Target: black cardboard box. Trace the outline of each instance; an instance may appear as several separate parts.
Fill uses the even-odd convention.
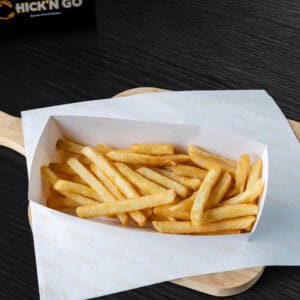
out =
[[[42,31],[60,28],[72,28],[77,27],[81,28],[95,25],[95,15],[94,0],[42,0],[38,1],[26,0],[0,0],[0,34],[18,34],[18,33]]]

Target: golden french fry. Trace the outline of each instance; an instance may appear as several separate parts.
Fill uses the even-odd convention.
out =
[[[76,193],[92,199],[98,201],[103,202],[103,198],[96,193],[93,189],[88,186],[70,181],[68,180],[60,179],[56,181],[54,185],[54,189],[60,193],[69,192]]]
[[[97,201],[93,200],[90,198],[84,196],[80,194],[71,192],[61,192],[61,194],[65,196],[67,198],[73,201],[75,202],[73,203],[77,203],[77,206],[81,206],[86,205],[97,203]]]
[[[231,187],[227,192],[225,195],[225,198],[230,198],[236,195],[237,193],[236,189],[234,188],[236,187]]]
[[[88,157],[94,164],[108,176],[111,181],[115,183],[119,190],[128,198],[139,197],[139,193],[135,189],[117,170],[113,164],[108,161],[105,157],[90,147],[87,146],[82,149],[82,153]],[[140,226],[144,225],[146,221],[146,217],[139,211],[135,211],[130,214],[131,218]]]
[[[64,174],[73,175],[75,174],[73,170],[65,163],[50,163],[49,166],[50,169],[56,173],[60,173]]]
[[[250,158],[248,154],[244,154],[246,155],[241,155],[239,160],[237,166],[235,174],[235,189],[237,190],[238,194],[242,193],[245,189],[246,184],[249,171],[250,162]]]
[[[87,157],[110,178],[110,180],[114,182],[118,188],[127,198],[138,197],[139,195],[138,193],[132,185],[132,184],[127,181],[118,171],[113,164],[114,163],[109,162],[103,155],[97,152],[92,148],[88,146],[87,146],[83,148],[82,153]]]
[[[189,156],[185,154],[173,154],[171,155],[163,155],[163,158],[166,160],[171,161],[175,163],[179,163],[190,162],[191,160]]]
[[[222,160],[216,160],[215,157],[208,154],[203,151],[199,151],[200,149],[192,145],[189,145],[188,148],[189,155],[193,163],[200,167],[208,170],[215,167],[220,166],[224,171],[228,172],[232,175],[236,174],[235,173],[236,168],[232,166],[233,165],[227,163]]]
[[[191,212],[191,219],[192,223],[196,225],[200,225],[201,223],[201,219],[203,212],[213,188],[221,174],[221,167],[215,167],[211,169],[210,169],[207,174],[202,183],[196,195]]]
[[[153,210],[154,214],[158,215],[162,215],[166,217],[172,217],[176,219],[185,220],[190,220],[190,213],[187,211],[174,210],[170,210],[170,208],[165,206],[159,206],[161,207],[157,207],[153,208]]]
[[[86,182],[82,180],[80,176],[76,175],[72,176],[71,176],[70,180],[76,183],[83,184],[81,185],[86,185]]]
[[[111,182],[111,181],[100,168],[93,164],[92,164],[90,168],[91,168],[92,172],[96,175],[108,190],[114,195],[116,199],[121,200],[125,200],[125,197],[120,191],[115,184]]]
[[[160,215],[154,214],[150,216],[149,219],[151,221],[172,221],[168,218],[171,218],[164,215]]]
[[[88,166],[92,163],[91,162],[87,157],[82,154],[80,154],[79,157],[79,161],[83,164],[87,166]]]
[[[206,206],[206,209],[214,207],[222,200],[228,191],[230,187],[232,178],[230,174],[226,172],[227,173],[224,173],[220,180],[217,183],[213,189],[210,196]]]
[[[59,196],[57,197],[49,197],[47,200],[47,206],[53,209],[66,208],[75,208],[79,206],[77,202],[69,198],[63,196]]]
[[[147,208],[149,209],[145,209],[142,211],[146,218],[148,218],[152,216],[153,214],[153,209],[151,208]]]
[[[186,165],[175,165],[173,168],[173,172],[175,175],[188,177],[197,178],[201,180],[203,180],[205,177],[207,173],[207,170],[204,170],[197,167]]]
[[[101,198],[103,202],[115,202],[116,198],[112,195],[110,191],[106,189],[106,187],[82,164],[76,159],[74,158],[70,158],[67,162],[70,167],[85,181],[86,181],[88,185],[92,187],[100,197]],[[117,216],[122,224],[127,225],[129,220],[127,215],[121,214],[117,214]]]
[[[41,169],[41,174],[42,178],[49,182],[52,185],[54,185],[57,180],[59,179],[57,175],[47,166],[42,166]]]
[[[220,166],[226,165],[231,168],[234,169],[237,167],[237,161],[226,157],[209,152],[201,148],[197,147],[193,145],[189,145],[188,147],[188,151],[190,152],[197,153],[201,155],[203,155],[212,160],[217,162]]]
[[[67,151],[73,153],[80,154],[83,147],[83,145],[77,143],[64,139],[59,139],[56,145],[57,149]]]
[[[220,203],[220,206],[231,205],[247,203],[251,203],[255,201],[261,194],[263,190],[264,185],[262,179],[258,179],[254,185],[253,185],[248,189],[244,192],[233,197],[227,200]]]
[[[91,167],[92,172],[99,178],[104,185],[113,195],[116,199],[120,201],[124,201],[125,199],[125,197],[118,189],[110,180],[101,169],[96,166],[97,165],[92,164]],[[129,216],[126,214],[119,214],[118,216],[122,224],[127,225],[129,222]]]
[[[152,155],[171,155],[174,153],[174,149],[172,145],[170,144],[132,144],[130,148],[131,151],[135,153],[145,154]]]
[[[105,154],[112,150],[113,149],[109,146],[104,144],[97,144],[96,147],[96,149],[99,153],[104,154]]]
[[[166,189],[158,184],[154,182],[149,180],[141,175],[137,172],[133,170],[125,164],[116,162],[114,165],[115,165],[118,170],[123,176],[140,190],[141,190],[147,194],[151,194],[153,193],[165,191]]]
[[[262,164],[263,164],[261,159],[258,159],[251,165],[250,172],[247,182],[246,189],[250,188],[261,176],[262,172]]]
[[[130,147],[122,147],[124,148],[112,149],[111,148],[111,152],[112,150],[118,152],[123,152],[130,153],[131,151]]]
[[[144,166],[143,164],[132,164],[126,163],[127,166],[134,170],[135,170],[141,167],[145,167]]]
[[[121,201],[125,200],[125,197],[118,189],[110,180],[101,170],[101,169],[96,166],[93,164],[92,163],[91,168],[92,172],[97,176],[104,185],[112,194],[117,200]],[[120,214],[118,215],[120,222],[124,225],[128,225],[129,221],[129,216],[126,214]]]
[[[78,155],[74,153],[69,152],[61,149],[57,149],[58,157],[59,157],[59,161],[64,162],[65,162],[71,157],[77,157]]]
[[[166,191],[150,195],[136,198],[132,198],[125,201],[113,202],[102,203],[89,205],[76,208],[76,211],[79,217],[84,218],[89,218],[99,216],[112,215],[120,213],[124,213],[137,211],[162,205],[167,204],[174,202],[175,198],[176,198],[176,194],[174,190]]]
[[[244,229],[243,232],[248,233],[246,232],[251,232],[253,227],[253,224],[249,226],[249,227]]]
[[[191,178],[179,176],[175,174],[171,171],[163,169],[155,168],[154,170],[164,176],[181,184],[193,190],[198,190],[200,186],[201,182],[198,178]]]
[[[153,221],[152,223],[155,229],[161,233],[184,234],[191,234],[202,233],[223,231],[232,230],[239,230],[247,228],[255,222],[256,216],[244,216],[246,217],[241,217],[233,219],[225,220],[217,222],[200,225],[195,225],[189,221],[165,222],[167,221]]]
[[[74,171],[76,173],[101,197],[102,201],[108,202],[106,201],[112,202],[117,200],[113,197],[113,196],[99,180],[92,174],[90,170],[89,170],[81,163],[76,159],[74,158],[70,158],[67,162],[68,164]]]
[[[197,192],[195,192],[188,198],[183,200],[176,204],[170,206],[169,209],[170,210],[174,211],[176,210],[181,211],[185,211],[190,213],[191,210],[196,196],[197,194]]]
[[[163,186],[169,189],[175,189],[177,194],[183,197],[187,197],[189,193],[189,189],[187,188],[183,185],[168,178],[149,168],[143,167],[136,170],[136,171],[143,176]]]
[[[105,155],[112,160],[120,162],[135,164],[141,164],[154,167],[159,166],[171,165],[175,163],[172,162],[165,159],[161,156],[153,156],[145,154],[134,153],[128,152],[122,152],[114,150],[112,150]]]
[[[220,221],[226,219],[230,219],[245,216],[253,215],[257,215],[259,209],[257,205],[253,204],[238,204],[236,205],[231,205],[219,207],[211,209],[208,210],[203,213],[201,220],[201,224],[209,223],[214,222]]]

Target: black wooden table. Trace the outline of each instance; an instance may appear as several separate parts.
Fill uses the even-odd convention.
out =
[[[211,1],[114,0],[96,1],[97,29],[56,32],[11,38],[0,38],[0,110],[19,116],[21,110],[99,98],[109,97],[125,89],[142,86],[154,86],[173,90],[194,89],[266,89],[275,100],[288,118],[300,121],[299,86],[299,51],[300,5],[299,0]],[[0,299],[38,299],[38,291],[32,237],[27,218],[27,178],[24,158],[9,150],[0,147]],[[268,267],[259,281],[253,288],[234,299],[300,299],[300,267]],[[210,299],[214,298],[167,282],[102,298],[100,299]]]

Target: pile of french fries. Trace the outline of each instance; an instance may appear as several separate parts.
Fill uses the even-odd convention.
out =
[[[158,231],[162,233],[183,234],[233,234],[251,231],[259,210],[258,202],[264,187],[262,179],[262,160],[258,159],[251,164],[249,154],[241,155],[238,161],[211,153],[193,145],[189,145],[187,153],[176,153],[172,144],[133,144],[127,148],[115,149],[103,144],[98,144],[94,147],[80,144],[64,139],[59,139],[56,146],[62,158],[62,162],[50,164],[41,168],[42,177],[47,184],[48,189],[47,203],[48,207],[59,210],[70,209],[75,209],[77,215],[81,218],[106,217],[117,218],[122,225],[128,225],[131,220],[141,227],[145,225],[147,221]]]

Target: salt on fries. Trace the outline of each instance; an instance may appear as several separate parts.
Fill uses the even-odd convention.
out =
[[[48,192],[47,205],[51,208],[63,211],[75,209],[78,216],[82,218],[88,218],[104,216],[118,218],[121,224],[126,226],[132,220],[140,226],[144,226],[147,221],[152,222],[153,228],[162,233],[179,234],[199,234],[203,235],[224,234],[235,234],[251,231],[259,210],[259,199],[263,191],[264,185],[262,178],[263,161],[259,159],[251,163],[249,154],[243,154],[237,161],[207,151],[193,145],[189,145],[186,153],[177,153],[172,144],[132,144],[125,148],[116,149],[104,144],[96,144],[95,148],[65,139],[59,139],[56,147],[61,154],[61,162],[53,162],[46,166],[41,166],[41,176],[47,184]]]

